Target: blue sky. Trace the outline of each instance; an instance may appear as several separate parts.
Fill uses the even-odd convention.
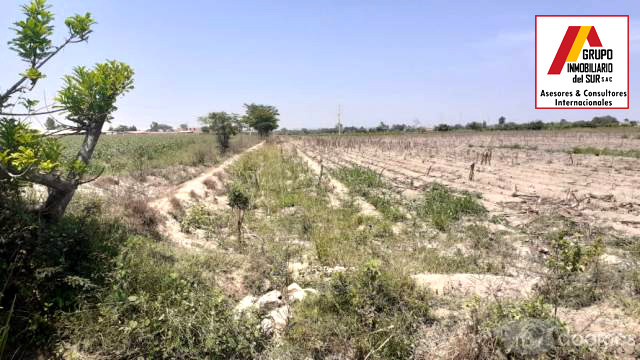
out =
[[[337,105],[342,104],[344,125],[372,126],[382,121],[389,123],[413,123],[416,119],[423,125],[477,121],[495,122],[501,114],[516,122],[535,120],[589,119],[595,115],[610,113],[620,118],[640,119],[640,87],[637,82],[640,48],[640,20],[635,20],[640,8],[638,0],[582,1],[419,1],[415,0],[251,1],[49,0],[57,17],[56,43],[65,35],[63,21],[66,16],[91,11],[98,23],[88,43],[71,46],[46,66],[47,79],[39,84],[32,96],[38,99],[51,99],[59,89],[61,77],[78,65],[89,65],[109,59],[124,61],[136,69],[135,90],[120,101],[114,124],[132,124],[144,129],[153,121],[175,125],[182,123],[197,125],[197,117],[211,111],[243,112],[243,103],[254,102],[278,106],[281,114],[281,128],[312,128],[334,126]],[[535,14],[629,14],[631,19],[630,110],[538,110],[534,109],[534,18]],[[22,1],[0,0],[0,89],[14,82],[24,66],[4,44],[11,38],[10,23],[20,18],[19,7]]]

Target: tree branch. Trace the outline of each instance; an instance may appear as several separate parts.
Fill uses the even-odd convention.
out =
[[[8,113],[0,112],[0,115],[5,116],[14,116],[18,117],[31,116],[45,115],[57,113],[65,111],[67,109],[56,109],[58,110],[53,110],[44,112],[28,113]]]
[[[14,174],[1,164],[0,165],[0,171],[1,169],[4,175],[5,173],[8,177],[13,178],[18,178],[22,177],[30,171],[32,167],[32,165],[30,166],[20,174]]]
[[[29,167],[24,171],[20,174],[14,174],[1,164],[0,165],[0,172],[12,178],[23,178],[26,180],[42,185],[59,190],[66,190],[73,189],[73,183],[63,180],[56,176],[52,174],[43,174],[34,172],[30,172],[32,166]]]
[[[77,186],[82,185],[87,183],[92,182],[99,178],[104,172],[105,171],[105,167],[102,167],[97,175],[90,179],[89,180],[77,181]]]
[[[3,94],[0,97],[0,109],[3,103],[8,100],[10,96],[14,94],[19,88],[28,78],[26,77],[27,76],[23,77]],[[67,45],[75,40],[75,36],[72,36],[66,40],[63,44],[57,47],[55,51],[54,51],[36,66],[35,69],[39,69],[46,64],[49,60],[63,49]]]
[[[25,176],[25,179],[54,189],[63,191],[68,190],[72,190],[75,188],[73,183],[62,179],[52,174],[30,173]]]

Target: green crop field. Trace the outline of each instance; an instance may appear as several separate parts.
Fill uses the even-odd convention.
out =
[[[161,168],[178,165],[192,166],[211,165],[216,163],[221,156],[214,136],[207,134],[142,134],[140,135],[103,135],[100,140],[95,150],[92,163],[93,171],[100,171],[104,168],[104,174],[116,175]],[[81,135],[63,137],[62,142],[64,146],[64,158],[68,160],[74,158],[77,150],[82,141]],[[257,142],[255,137],[245,135],[234,138],[231,145],[239,148],[243,148]]]

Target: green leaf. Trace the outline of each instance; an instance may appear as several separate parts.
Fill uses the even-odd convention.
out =
[[[45,75],[41,73],[38,69],[34,68],[29,68],[28,70],[20,74],[22,76],[27,78],[33,83],[34,83],[41,79],[45,77]]]
[[[29,4],[22,7],[23,13],[27,19],[15,23],[13,29],[16,33],[16,37],[9,42],[10,48],[18,53],[23,60],[34,66],[49,55],[52,49],[52,44],[49,38],[53,33],[53,27],[51,23],[54,19],[54,15],[49,11],[50,7],[45,0],[33,0]]]
[[[88,36],[91,31],[91,26],[96,23],[91,17],[91,13],[86,13],[84,16],[76,14],[75,16],[70,17],[65,20],[65,25],[67,26],[72,37],[77,37],[81,40],[87,40]]]

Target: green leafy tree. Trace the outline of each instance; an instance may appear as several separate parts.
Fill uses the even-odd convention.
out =
[[[506,117],[502,116],[500,116],[498,120],[498,124],[501,126],[505,124],[506,122]]]
[[[49,116],[46,120],[44,125],[46,130],[55,130],[59,127],[58,126],[55,121],[54,118],[50,117]]]
[[[150,127],[149,131],[154,132],[161,132],[172,131],[173,129],[170,125],[162,124],[160,124],[156,122],[152,122],[150,126]]]
[[[447,124],[440,124],[434,127],[434,131],[443,131],[441,132],[447,131],[451,131],[452,129],[452,127]]]
[[[381,121],[379,125],[374,129],[379,132],[384,132],[389,131],[389,126],[383,122]]]
[[[199,118],[199,121],[205,125],[209,129],[207,130],[216,134],[218,143],[222,151],[226,152],[230,145],[230,139],[240,131],[241,126],[239,117],[237,115],[224,112],[212,112],[205,116]]]
[[[604,116],[598,116],[594,117],[591,121],[592,126],[595,127],[611,127],[618,126],[619,122],[615,117],[608,115]]]
[[[228,195],[228,204],[236,213],[236,229],[239,243],[242,244],[242,227],[245,213],[250,207],[250,199],[246,192],[238,184],[233,184],[230,189]]]
[[[179,125],[182,130],[187,130],[188,128],[188,124],[184,123]]]
[[[120,125],[114,128],[110,128],[110,131],[122,132],[133,131],[137,131],[137,127],[133,126]]]
[[[133,71],[128,65],[115,61],[107,61],[92,68],[76,67],[72,74],[63,78],[64,83],[56,98],[54,110],[41,111],[34,109],[38,102],[25,97],[45,75],[41,71],[42,67],[64,48],[70,44],[87,41],[94,21],[89,13],[69,17],[64,21],[69,33],[60,46],[53,46],[50,39],[54,29],[52,23],[54,16],[45,0],[33,0],[22,8],[26,19],[14,23],[15,38],[9,41],[10,49],[15,51],[20,59],[27,63],[28,67],[20,76],[17,82],[7,88],[5,92],[0,94],[0,135],[0,178],[15,184],[25,183],[36,183],[48,187],[48,196],[41,210],[46,219],[55,221],[61,217],[79,185],[91,180],[86,179],[87,171],[92,155],[100,137],[103,125],[112,119],[111,115],[116,109],[115,102],[120,96],[133,88]],[[61,157],[61,146],[57,139],[46,136],[30,128],[27,122],[20,118],[61,112],[68,123],[63,127],[82,133],[84,137],[76,156],[70,162],[63,161]],[[20,105],[25,109],[25,113],[6,113],[4,109]]]
[[[248,126],[256,130],[260,136],[267,136],[274,130],[278,128],[279,118],[278,120],[279,112],[274,106],[253,104],[245,104],[246,114],[244,120]]]

